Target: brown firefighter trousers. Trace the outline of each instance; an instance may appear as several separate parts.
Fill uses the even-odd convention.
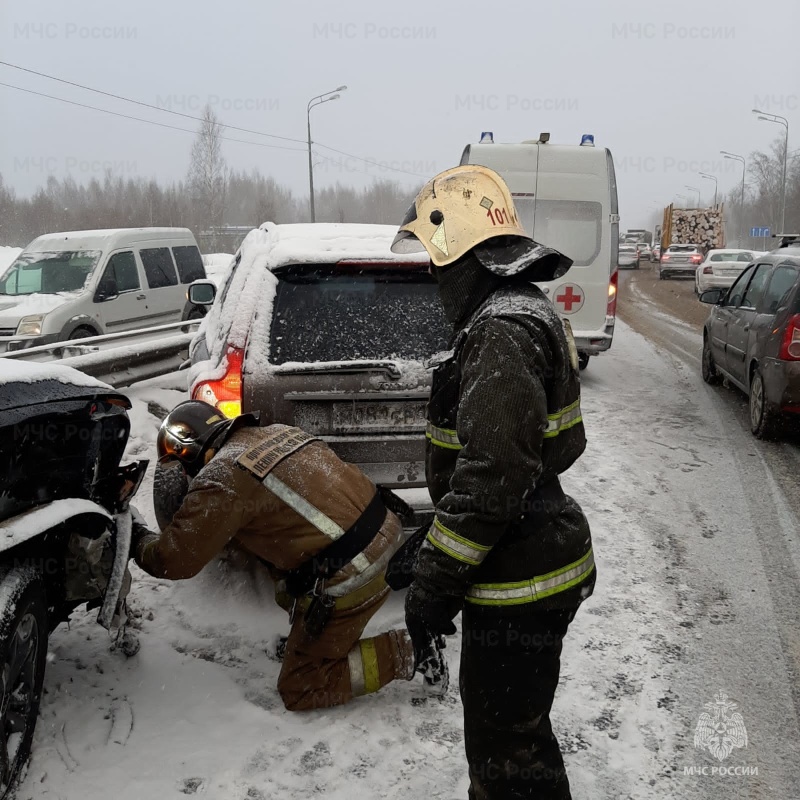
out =
[[[284,660],[278,681],[278,689],[287,710],[298,711],[332,707],[346,703],[355,697],[374,692],[395,679],[410,679],[413,675],[413,650],[405,630],[393,630],[371,638],[361,639],[365,626],[387,599],[390,590],[381,579],[382,588],[354,607],[347,608],[347,596],[338,600],[332,615],[319,638],[311,639],[304,629],[303,612],[306,604],[299,603],[286,645]]]

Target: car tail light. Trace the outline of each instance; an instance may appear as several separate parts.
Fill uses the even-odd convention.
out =
[[[618,271],[615,270],[611,276],[608,289],[607,315],[613,317],[616,315],[616,311],[618,287]]]
[[[713,269],[710,265],[706,265],[702,270],[703,274],[713,274]]]
[[[696,254],[691,256],[691,262],[695,264],[698,264],[702,262],[702,256],[698,254]]]
[[[226,357],[227,364],[224,376],[220,379],[200,382],[195,388],[192,394],[193,399],[204,401],[214,406],[227,417],[232,418],[241,415],[243,350],[236,348],[229,348]]]
[[[669,260],[670,256],[670,255],[665,253],[665,254],[662,255],[661,258],[662,261]]]
[[[800,361],[800,314],[794,314],[788,321],[785,329],[779,356],[780,360],[795,361]]]

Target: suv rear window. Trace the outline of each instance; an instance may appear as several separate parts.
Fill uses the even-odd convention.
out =
[[[173,253],[177,267],[181,284],[187,284],[197,280],[206,278],[205,270],[203,264],[202,258],[196,246],[179,246],[171,248]]]
[[[359,359],[389,359],[424,360],[446,348],[452,329],[444,316],[434,279],[424,269],[404,267],[373,269],[304,265],[275,272],[278,282],[271,327],[270,362],[276,364],[295,362],[345,361]]]

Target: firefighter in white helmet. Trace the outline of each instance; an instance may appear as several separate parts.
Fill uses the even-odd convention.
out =
[[[572,262],[559,252],[535,242],[520,225],[511,195],[501,177],[485,167],[465,165],[445,171],[425,184],[402,224],[392,248],[396,252],[428,251],[445,312],[455,327],[451,350],[440,358],[434,372],[427,430],[426,476],[437,514],[419,551],[406,604],[407,627],[421,659],[435,634],[455,634],[454,617],[462,611],[463,640],[460,682],[465,718],[465,744],[470,772],[472,800],[508,800],[512,798],[570,798],[569,785],[549,715],[558,681],[562,640],[581,602],[592,593],[596,574],[589,527],[579,505],[562,491],[558,477],[582,455],[586,442],[581,413],[578,359],[571,333],[535,281],[551,280],[567,272]]]

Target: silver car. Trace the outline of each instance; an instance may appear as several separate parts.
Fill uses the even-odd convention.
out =
[[[671,244],[662,255],[659,267],[659,279],[664,279],[675,276],[695,277],[696,272],[704,257],[704,248],[699,244]]]
[[[640,265],[640,257],[638,247],[634,244],[620,244],[618,248],[618,255],[617,264],[619,268],[626,268],[639,269]]]

